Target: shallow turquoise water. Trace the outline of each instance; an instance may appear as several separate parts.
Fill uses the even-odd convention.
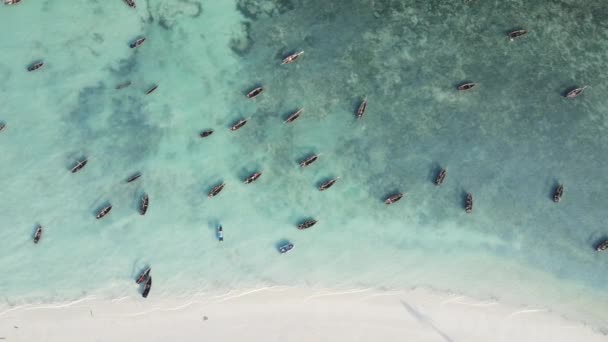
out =
[[[422,286],[461,291],[477,296],[493,296],[586,313],[590,322],[608,321],[605,310],[608,257],[593,252],[592,245],[608,235],[605,223],[608,109],[605,81],[608,5],[600,1],[504,1],[499,3],[448,1],[139,1],[135,11],[118,1],[75,3],[27,1],[0,9],[0,22],[13,34],[0,37],[4,57],[0,62],[2,110],[0,120],[8,125],[0,134],[0,209],[0,271],[0,291],[8,304],[75,299],[91,293],[110,297],[137,294],[131,280],[146,263],[153,266],[155,296],[279,284],[312,286],[397,288]],[[559,95],[573,85],[590,85],[582,96],[572,101]],[[294,49],[306,51],[297,63],[281,67],[280,58]],[[549,198],[556,182],[565,183],[564,201],[556,206]],[[386,208],[381,199],[394,191],[407,192],[405,200]],[[144,218],[137,213],[138,198],[144,191],[150,195],[150,209]],[[465,191],[475,194],[474,215],[466,215],[461,207]],[[365,95],[370,103],[364,120],[355,121],[353,112]],[[453,86],[467,79],[480,85],[467,95],[456,92]],[[523,26],[531,33],[509,44],[504,33]],[[297,162],[312,152],[321,153],[318,163],[301,170]],[[254,101],[242,96],[256,84],[264,84],[266,92]],[[322,193],[314,189],[322,180],[340,175],[336,186]],[[445,184],[437,188],[431,182],[440,166],[449,169]],[[282,123],[286,115],[303,106],[305,114],[291,126]],[[83,155],[90,163],[79,174],[70,174],[68,168]],[[297,245],[291,254],[280,256],[275,247],[286,239]],[[310,216],[320,221],[308,231],[298,231],[295,224]],[[115,207],[105,219],[95,221],[95,212],[108,201]],[[34,246],[30,239],[37,222],[46,228],[40,244]],[[207,191],[222,180],[228,184],[217,198],[207,199]],[[42,70],[28,74],[24,67],[40,57],[47,63]],[[240,180],[257,169],[264,173],[258,182],[245,186]],[[242,116],[250,122],[236,133],[227,128]],[[144,46],[132,51],[127,44],[139,36],[148,37]],[[218,244],[213,231],[219,222],[225,229],[225,242]],[[144,174],[139,181],[125,185],[124,179],[137,170]],[[212,136],[202,141],[197,135],[202,129],[216,129]],[[133,85],[118,92],[114,87],[128,79]],[[155,94],[143,95],[152,84],[160,84]]]

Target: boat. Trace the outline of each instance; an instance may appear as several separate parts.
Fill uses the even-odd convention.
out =
[[[21,2],[21,0],[4,0],[4,4],[7,5],[13,5],[17,4]]]
[[[403,196],[403,194],[401,193],[397,193],[392,195],[391,195],[385,199],[384,203],[387,205],[393,204],[394,203],[400,200]]]
[[[445,178],[447,174],[447,170],[446,169],[442,169],[437,176],[435,180],[435,185],[439,186],[440,185],[443,183]]]
[[[320,185],[318,189],[320,190],[318,191],[323,191],[328,189],[334,185],[337,181],[339,178],[338,176],[337,178],[328,180]]]
[[[296,61],[304,52],[305,51],[301,51],[291,54],[283,59],[281,65],[290,64]]]
[[[230,130],[233,131],[235,131],[239,129],[244,126],[247,122],[247,120],[245,119],[241,119],[239,120],[231,126]]]
[[[595,247],[596,251],[600,252],[608,249],[608,240],[604,240]]]
[[[208,130],[204,131],[200,133],[199,134],[200,137],[203,138],[207,137],[214,133],[214,131],[212,130]]]
[[[465,212],[467,213],[471,213],[473,208],[473,197],[471,193],[467,193],[465,203]]]
[[[0,123],[0,131],[2,131],[6,126],[6,124],[4,123]]]
[[[211,198],[219,194],[223,189],[225,185],[225,183],[222,183],[217,185],[209,192],[208,197]]]
[[[311,219],[309,220],[307,220],[299,224],[297,227],[300,230],[304,230],[309,228],[313,226],[317,223],[317,220]]]
[[[257,180],[262,174],[259,172],[255,172],[253,173],[247,177],[244,181],[245,184],[249,184]]]
[[[132,8],[136,8],[136,4],[135,4],[134,0],[125,0],[125,2],[128,6]]]
[[[83,160],[77,162],[71,169],[71,173],[75,173],[81,170],[82,169],[87,165],[88,161],[87,159],[83,159]]]
[[[133,83],[130,81],[126,81],[126,82],[118,84],[119,85],[116,85],[115,89],[118,90],[125,88],[131,85]]]
[[[217,229],[217,236],[219,241],[222,242],[224,239],[223,232],[223,228],[220,224]]]
[[[140,213],[141,215],[145,215],[148,209],[149,201],[149,197],[148,195],[144,193],[142,196],[140,204]]]
[[[359,106],[356,113],[356,117],[357,119],[361,119],[364,115],[367,107],[367,103],[368,103],[367,97],[365,97],[365,98],[361,104]]]
[[[587,86],[583,86],[583,87],[576,88],[569,91],[567,93],[565,96],[567,98],[575,98],[582,94],[584,90]]]
[[[279,247],[279,250],[281,254],[284,254],[288,252],[294,248],[294,245],[291,243],[287,243]]]
[[[41,61],[37,61],[28,66],[27,69],[30,72],[40,69],[44,64],[45,63]]]
[[[155,85],[153,86],[146,91],[146,95],[150,94],[155,91],[158,87],[158,85]]]
[[[315,154],[313,154],[311,155],[299,163],[300,167],[306,167],[310,165],[315,162],[318,158],[319,155]]]
[[[38,225],[35,232],[33,239],[33,241],[36,245],[38,243],[42,235],[43,229],[41,225]]]
[[[147,298],[151,289],[152,283],[152,276],[148,277],[147,281],[142,292],[142,296],[143,298]]]
[[[256,88],[247,93],[247,95],[246,96],[251,99],[255,98],[263,92],[263,88],[261,87],[256,87]]]
[[[151,271],[151,267],[146,267],[140,274],[136,281],[136,284],[140,284],[147,280],[149,276]]]
[[[135,173],[129,177],[127,178],[126,182],[129,183],[134,181],[140,178],[142,174],[139,172],[137,172]]]
[[[456,88],[460,91],[464,91],[469,90],[473,88],[478,84],[475,83],[465,83],[460,85]]]
[[[146,38],[145,37],[141,37],[137,39],[129,44],[129,47],[132,48],[136,48],[140,46],[145,42]]]
[[[96,219],[100,219],[107,215],[111,210],[112,209],[112,205],[109,205],[100,210],[96,216]]]
[[[303,110],[303,108],[294,112],[288,116],[284,123],[290,123],[294,121],[299,118]]]
[[[515,30],[508,33],[509,40],[512,41],[516,38],[520,37],[528,33],[528,31],[523,29],[519,29],[521,30]]]
[[[555,190],[553,194],[553,200],[555,203],[559,203],[561,200],[563,193],[564,189],[563,184],[559,184]]]

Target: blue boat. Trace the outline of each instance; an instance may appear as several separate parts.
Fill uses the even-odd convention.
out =
[[[293,249],[294,245],[291,243],[287,243],[287,244],[280,246],[279,249],[280,253],[282,253],[283,254],[288,252]]]

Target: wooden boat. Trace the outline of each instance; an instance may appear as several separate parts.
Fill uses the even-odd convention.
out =
[[[37,61],[28,66],[27,69],[30,72],[40,69],[44,64],[45,63],[41,61]]]
[[[395,203],[400,200],[403,196],[403,194],[401,193],[397,193],[392,195],[391,195],[385,199],[384,203],[387,205],[389,205]]]
[[[315,162],[318,158],[319,155],[317,154],[312,154],[305,159],[299,163],[300,167],[306,167],[310,165]]]
[[[287,243],[279,247],[279,250],[281,254],[284,254],[290,251],[294,248],[294,245],[291,243]]]
[[[87,165],[88,161],[87,159],[83,159],[83,160],[77,162],[71,169],[71,173],[75,173],[81,170],[82,169]]]
[[[318,189],[320,190],[318,191],[323,191],[328,189],[334,185],[337,181],[339,178],[338,176],[337,178],[328,180],[320,185]]]
[[[599,252],[604,251],[608,249],[608,240],[606,240],[601,242],[596,246],[595,250]]]
[[[135,173],[129,177],[127,178],[126,182],[129,183],[134,181],[140,178],[142,174],[139,172],[137,172]]]
[[[148,277],[148,278],[143,290],[142,295],[143,298],[147,298],[151,289],[152,283],[152,276]]]
[[[356,117],[357,119],[361,119],[364,115],[367,107],[367,103],[368,103],[367,97],[365,97],[365,98],[361,104],[359,106],[356,113]]]
[[[4,4],[7,5],[13,5],[17,4],[21,2],[21,0],[4,0]]]
[[[204,131],[200,133],[199,134],[200,137],[203,138],[207,137],[214,133],[214,131],[212,130],[208,130]]]
[[[0,131],[2,131],[6,126],[6,124],[4,123],[0,123]]]
[[[312,220],[307,220],[299,224],[297,228],[300,230],[304,230],[309,228],[313,226],[317,223],[317,220],[311,219]]]
[[[115,89],[118,90],[125,88],[131,85],[133,83],[130,81],[126,81],[126,82],[118,84],[119,85],[116,85]]]
[[[262,174],[259,172],[254,172],[244,180],[245,185],[246,184],[249,184],[257,180]]]
[[[148,209],[149,201],[149,197],[148,195],[144,193],[141,199],[140,208],[140,213],[142,216],[145,215]]]
[[[137,39],[129,44],[129,47],[132,48],[136,48],[140,46],[145,42],[146,38],[145,37],[141,37]]]
[[[136,280],[136,284],[140,284],[147,280],[149,276],[151,271],[151,267],[146,267],[140,274],[138,278]]]
[[[33,238],[33,242],[36,244],[38,243],[42,235],[43,231],[43,229],[41,225],[37,225],[39,226],[37,227]]]
[[[136,4],[135,4],[134,0],[125,0],[125,2],[128,6],[132,8],[136,8]]]
[[[299,52],[298,52],[291,54],[283,59],[281,65],[290,64],[296,61],[304,52],[305,51],[301,51]]]
[[[435,180],[435,185],[439,186],[440,185],[443,183],[445,178],[447,174],[447,170],[446,169],[442,169],[437,176]]]
[[[471,193],[467,193],[465,203],[465,212],[467,213],[471,213],[473,208],[473,197]]]
[[[251,99],[255,98],[263,92],[263,88],[261,87],[256,87],[256,88],[247,93],[247,95],[246,96]]]
[[[223,233],[223,229],[221,225],[219,225],[217,229],[217,236],[219,241],[222,242],[224,239]]]
[[[554,191],[553,196],[553,200],[555,203],[559,203],[560,202],[563,195],[563,193],[564,189],[563,184],[559,184]]]
[[[243,127],[247,122],[247,120],[245,119],[241,119],[239,120],[231,126],[230,130],[233,131],[235,131]]]
[[[583,87],[576,88],[569,91],[567,93],[565,96],[567,98],[575,98],[582,94],[585,88],[587,88],[587,86],[583,86]]]
[[[475,83],[465,83],[460,85],[456,88],[460,91],[464,91],[469,90],[473,88],[478,84]]]
[[[158,85],[155,85],[153,86],[146,91],[146,95],[150,94],[155,91],[158,87]]]
[[[112,209],[112,205],[109,205],[100,210],[96,216],[96,219],[100,219],[107,215],[111,210]]]
[[[225,186],[225,183],[222,183],[217,185],[209,192],[208,197],[211,198],[217,195],[222,191]]]
[[[521,30],[515,30],[508,33],[508,36],[510,40],[511,41],[528,33],[528,31],[523,29],[519,29]]]
[[[303,108],[294,112],[288,116],[284,123],[290,123],[294,121],[299,118],[302,112],[303,112]]]

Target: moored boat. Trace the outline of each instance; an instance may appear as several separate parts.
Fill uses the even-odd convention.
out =
[[[299,163],[300,167],[306,167],[310,165],[315,162],[318,158],[319,155],[317,154],[312,154],[303,160]]]
[[[149,201],[149,197],[145,192],[142,196],[140,204],[140,210],[139,210],[141,215],[145,215],[148,209]]]
[[[247,97],[251,99],[252,99],[260,95],[263,91],[264,90],[263,87],[257,87],[255,88],[246,94]]]
[[[568,98],[575,98],[582,94],[585,88],[587,88],[587,86],[582,86],[584,87],[578,87],[571,90],[566,93],[565,97]]]
[[[154,85],[146,91],[146,95],[150,94],[155,91],[158,87],[158,85]]]
[[[604,240],[597,245],[595,249],[599,252],[604,251],[608,249],[608,240]]]
[[[142,292],[142,296],[143,298],[147,298],[151,289],[152,283],[152,278],[153,277],[149,276]]]
[[[0,123],[0,131],[2,131],[6,126],[6,124],[4,123]]]
[[[554,191],[553,196],[553,200],[555,203],[559,203],[560,202],[563,195],[563,193],[564,189],[563,184],[559,184]]]
[[[225,183],[221,182],[223,183],[217,185],[209,192],[208,197],[211,198],[217,195],[222,191],[225,186]]]
[[[38,225],[34,234],[33,241],[36,245],[38,243],[42,235],[43,231],[43,229],[41,225]]]
[[[140,178],[142,174],[140,173],[142,172],[137,172],[131,175],[131,176],[127,178],[126,182],[129,183],[134,181]]]
[[[147,280],[149,276],[151,271],[151,267],[148,266],[141,272],[139,276],[136,280],[136,284],[140,284]]]
[[[125,88],[131,85],[132,83],[131,81],[128,81],[121,83],[117,85],[116,85],[115,89],[118,90]]]
[[[44,62],[40,61],[38,61],[31,64],[27,67],[27,70],[30,72],[40,69],[44,64]]]
[[[217,237],[220,242],[222,242],[224,239],[223,232],[223,228],[220,224],[217,229]]]
[[[471,193],[467,193],[465,201],[465,212],[467,213],[471,213],[473,208],[473,197]]]
[[[310,220],[306,220],[299,224],[298,224],[297,228],[300,230],[304,230],[309,228],[313,226],[317,223],[317,220],[311,219]]]
[[[279,252],[282,254],[284,254],[290,251],[294,248],[294,245],[291,243],[287,243],[285,244],[280,246],[279,248]]]
[[[292,113],[288,116],[284,122],[285,123],[290,123],[294,121],[299,118],[302,112],[303,112],[303,108]]]
[[[356,117],[357,119],[361,119],[364,115],[367,107],[368,101],[366,96],[363,101],[359,106],[356,113]]]
[[[207,137],[214,133],[214,131],[212,130],[206,130],[199,133],[199,135],[202,139],[203,138]]]
[[[470,83],[465,83],[458,86],[457,89],[460,91],[464,91],[469,90],[475,87],[478,84],[469,82]]]
[[[528,31],[523,29],[518,29],[520,30],[515,30],[508,33],[509,40],[512,41],[517,38],[523,36],[528,33]]]
[[[21,0],[4,0],[4,4],[7,5],[13,5],[17,4],[21,2]]]
[[[96,219],[100,219],[107,215],[111,210],[112,209],[112,205],[107,205],[107,206],[101,209],[96,216]]]
[[[237,122],[232,125],[230,129],[231,131],[235,131],[243,127],[247,122],[247,120],[245,119],[239,119]]]
[[[331,179],[326,181],[319,186],[319,191],[323,191],[328,189],[334,185],[337,181],[340,178],[338,177],[334,178],[336,179]]]
[[[253,173],[247,177],[244,181],[245,184],[249,184],[257,180],[262,174],[261,172],[255,172]]]
[[[440,185],[443,183],[447,174],[447,170],[446,169],[442,169],[437,176],[435,180],[435,185],[439,186]]]
[[[71,169],[71,173],[75,173],[79,171],[85,167],[87,165],[88,161],[86,158],[85,159],[78,161]]]
[[[290,64],[296,61],[304,52],[305,51],[300,51],[289,55],[283,59],[281,64],[283,65],[286,64]]]
[[[135,4],[134,0],[124,0],[127,5],[132,8],[136,8],[136,2]]]
[[[403,196],[403,194],[401,193],[397,193],[387,197],[384,202],[387,206],[388,205],[395,203],[400,200]]]
[[[129,47],[133,49],[134,48],[136,48],[140,46],[145,42],[146,38],[144,37],[140,37],[134,41],[130,43],[129,42]]]

